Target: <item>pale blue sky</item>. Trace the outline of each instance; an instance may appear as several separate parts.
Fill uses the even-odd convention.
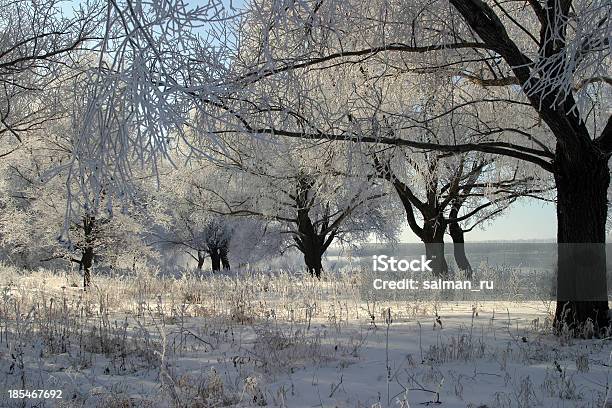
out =
[[[490,223],[485,225],[483,229],[477,228],[466,234],[465,238],[467,242],[482,241],[519,240],[547,240],[556,241],[556,234],[557,228],[555,204],[532,199],[523,199],[514,204],[511,208]],[[406,226],[400,238],[400,242],[421,242]],[[444,241],[452,242],[448,235]]]

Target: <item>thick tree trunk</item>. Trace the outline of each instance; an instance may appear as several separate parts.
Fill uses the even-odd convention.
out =
[[[198,270],[202,270],[204,265],[205,257],[203,251],[199,251],[198,249],[197,255],[198,259],[197,260],[197,268]]]
[[[559,328],[565,323],[570,329],[576,329],[575,335],[584,334],[585,324],[590,320],[595,327],[596,332],[608,326],[607,273],[606,269],[605,230],[607,211],[607,194],[610,178],[607,160],[601,153],[586,148],[580,149],[575,146],[567,148],[558,143],[555,161],[555,178],[557,190],[558,254],[556,323]]]
[[[444,253],[444,242],[438,240],[434,242],[424,242],[425,246],[426,254],[426,258],[432,260],[430,266],[433,271],[434,276],[443,278],[449,276],[448,269],[448,265],[445,258]]]
[[[308,272],[313,276],[320,279],[322,271],[322,253],[311,247],[311,248],[304,253],[304,259]]]
[[[95,220],[95,217],[87,215],[83,217],[84,245],[82,249],[82,255],[80,264],[83,271],[83,286],[85,291],[91,286],[91,275],[94,258]]]
[[[299,250],[303,253],[306,266],[309,273],[316,278],[320,278],[322,271],[322,257],[325,252],[325,249],[323,245],[324,238],[316,234],[313,228],[302,229],[304,231],[297,241]]]
[[[435,277],[444,277],[448,276],[448,266],[444,254],[444,235],[447,227],[447,223],[437,204],[437,200],[435,188],[432,188],[433,183],[428,186],[428,197],[426,209],[420,208],[419,210],[424,218],[423,227],[419,226],[416,219],[411,197],[413,196],[408,186],[395,179],[394,186],[399,197],[404,207],[407,221],[410,228],[420,239],[425,245],[426,258],[431,261],[430,266]]]
[[[221,270],[221,259],[218,248],[213,248],[209,250],[209,254],[211,259],[211,268],[213,272],[217,272]]]
[[[322,242],[324,238],[317,235],[312,236],[310,235],[307,236],[303,235],[296,239],[298,243],[298,249],[304,254],[304,261],[308,272],[313,276],[317,278],[321,277],[322,269],[322,257],[325,252]]]
[[[82,252],[81,262],[81,266],[83,273],[83,285],[85,290],[91,286],[91,272],[93,264],[94,255],[94,251],[92,247],[86,247]]]
[[[308,192],[310,187],[302,185],[298,192],[299,199],[297,203],[300,207],[297,212],[297,224],[299,235],[294,237],[298,248],[303,254],[307,270],[313,276],[320,279],[322,271],[322,256],[326,250],[325,243],[325,236],[319,234],[312,221],[309,214],[309,208],[306,204],[308,200]]]
[[[432,213],[428,218],[424,223],[424,224],[420,237],[425,246],[426,252],[426,258],[433,260],[430,264],[433,271],[433,275],[442,278],[449,276],[448,266],[444,254],[444,236],[446,229],[446,224],[439,213],[435,219]]]
[[[221,263],[224,270],[229,270],[231,269],[228,256],[228,250],[227,246],[223,246],[225,247],[220,248],[219,252],[220,256]]]
[[[465,250],[464,231],[458,223],[454,222],[449,224],[449,232],[453,241],[454,258],[456,262],[459,269],[465,272],[467,278],[472,278],[472,268],[470,263],[466,255]],[[453,216],[451,211],[451,217],[456,217],[456,215]]]

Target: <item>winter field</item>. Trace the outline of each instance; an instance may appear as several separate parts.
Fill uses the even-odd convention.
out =
[[[53,407],[88,408],[321,407],[612,408],[612,75],[612,0],[87,0],[0,0],[0,407]]]
[[[3,393],[0,402],[1,407],[210,407],[233,406],[324,407],[409,407],[428,406],[451,407],[581,407],[604,408],[612,406],[612,339],[579,340],[565,333],[555,337],[550,329],[555,307],[553,302],[365,302],[360,299],[357,274],[347,272],[317,280],[297,274],[242,272],[239,277],[223,275],[161,277],[142,271],[131,277],[96,276],[91,291],[83,292],[79,274],[42,271],[26,274],[11,267],[3,267],[0,284],[0,365]],[[10,389],[61,390],[61,399],[9,399]]]

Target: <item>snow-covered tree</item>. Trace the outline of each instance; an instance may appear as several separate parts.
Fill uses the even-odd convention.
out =
[[[157,255],[145,242],[147,219],[146,202],[136,202],[113,210],[109,207],[95,212],[82,208],[66,209],[67,204],[72,202],[67,199],[66,174],[61,172],[48,180],[49,170],[54,170],[69,158],[68,145],[62,135],[66,129],[57,124],[48,127],[43,138],[29,137],[20,150],[19,160],[14,160],[2,166],[2,199],[3,211],[0,217],[0,234],[2,245],[9,258],[28,268],[55,265],[63,268],[74,264],[82,274],[85,289],[91,285],[94,268],[119,270],[150,263]],[[62,232],[67,233],[70,239],[66,241],[66,235],[62,236]],[[100,197],[105,198],[102,191]]]
[[[532,167],[517,164],[516,158],[501,159],[486,151],[450,153],[419,152],[410,146],[398,145],[390,151],[387,143],[375,143],[389,139],[413,140],[427,145],[452,144],[474,144],[474,140],[485,140],[496,134],[508,134],[515,138],[526,137],[527,132],[537,133],[536,141],[548,147],[550,137],[533,116],[519,105],[508,107],[514,115],[524,115],[525,123],[513,124],[495,111],[500,106],[505,106],[509,96],[503,93],[492,94],[459,77],[438,75],[429,77],[423,85],[423,75],[413,72],[399,74],[384,61],[376,60],[369,63],[325,66],[322,70],[293,68],[285,74],[271,74],[255,80],[247,99],[232,105],[239,123],[252,133],[266,133],[297,138],[334,139],[368,142],[374,145],[353,144],[353,156],[364,154],[374,161],[377,176],[390,182],[404,206],[409,227],[425,244],[427,255],[433,259],[438,274],[446,274],[447,266],[443,254],[444,235],[449,228],[455,241],[456,258],[461,269],[470,270],[463,243],[464,232],[500,213],[519,196],[546,190],[546,186],[536,187],[545,177],[532,174]],[[257,40],[250,36],[254,30],[247,29],[245,51],[240,62],[249,67],[266,58],[249,49]],[[473,106],[465,102],[471,99],[490,100],[491,106]],[[371,176],[371,168],[367,168],[363,177]],[[221,127],[219,134],[229,133]]]
[[[39,128],[45,123],[56,118],[58,113],[48,102],[46,90],[56,87],[66,69],[74,65],[72,55],[77,49],[85,48],[96,35],[96,30],[100,21],[100,6],[96,3],[87,3],[75,4],[69,13],[62,13],[62,2],[55,0],[32,1],[20,0],[0,1],[0,137],[8,136],[20,141],[27,132]]]
[[[226,145],[208,148],[216,155],[214,163],[219,169],[219,176],[223,181],[223,188],[212,188],[206,185],[206,180],[194,180],[194,187],[208,192],[212,197],[216,197],[216,205],[210,210],[219,214],[245,217],[252,217],[275,222],[283,226],[283,233],[290,237],[290,246],[295,248],[303,254],[307,271],[318,278],[323,270],[322,257],[333,242],[362,241],[377,235],[387,240],[395,238],[399,225],[388,223],[389,208],[383,209],[381,204],[386,195],[383,186],[376,178],[364,176],[353,168],[361,158],[344,156],[350,151],[344,143],[319,145],[301,141],[276,139],[272,140],[256,140],[244,135],[234,138]]]
[[[186,254],[196,262],[197,269],[202,270],[207,257],[211,260],[211,271],[230,270],[231,264],[238,265],[256,262],[278,254],[281,246],[280,237],[277,231],[260,220],[222,215],[215,211],[214,203],[219,197],[209,191],[221,191],[223,181],[211,166],[202,161],[193,161],[184,166],[176,167],[166,166],[159,188],[149,185],[149,195],[156,204],[156,212],[153,216],[155,226],[151,229],[152,241],[164,247],[177,249]]]
[[[74,150],[82,147],[77,147],[78,133],[86,117],[83,101],[90,89],[81,85],[81,76],[76,76],[49,93],[51,99],[47,102],[54,106],[60,117],[45,124],[44,129],[30,129],[27,140],[23,141],[19,153],[2,164],[4,184],[3,189],[5,212],[2,216],[2,238],[5,246],[18,251],[27,259],[29,265],[56,259],[64,259],[77,264],[83,275],[85,288],[90,285],[94,263],[115,267],[125,263],[125,258],[131,258],[128,264],[134,264],[136,259],[145,262],[154,255],[143,241],[146,213],[146,205],[135,192],[128,198],[119,196],[92,172],[84,168],[77,175],[72,172],[74,164]],[[80,152],[80,161],[93,157],[99,147],[93,145]],[[104,130],[110,132],[123,124],[112,123]],[[138,175],[146,177],[144,170]],[[117,200],[121,205],[112,205]]]
[[[444,254],[444,235],[449,233],[453,241],[455,260],[459,268],[471,276],[471,266],[464,249],[465,233],[500,214],[519,197],[541,197],[551,188],[546,186],[552,183],[534,166],[528,166],[513,158],[503,158],[483,152],[473,151],[451,154],[435,151],[421,151],[407,147],[396,146],[391,149],[385,147],[382,154],[372,153],[375,168],[378,176],[388,181],[393,187],[404,206],[409,227],[425,245],[427,255],[432,261],[436,274],[445,275],[448,269]],[[524,116],[525,124],[513,127],[506,118],[486,109],[460,112],[456,114],[437,116],[452,108],[455,98],[461,98],[467,92],[474,92],[474,87],[452,78],[439,78],[437,86],[430,85],[428,89],[411,89],[411,85],[390,80],[394,86],[387,86],[387,78],[380,78],[370,87],[375,89],[377,97],[372,97],[379,105],[368,129],[365,117],[360,127],[369,137],[400,136],[423,142],[443,144],[471,142],[476,134],[487,135],[502,128],[509,132],[520,132],[525,128],[529,128],[529,115],[515,107],[508,111]],[[413,112],[409,117],[392,114],[396,105],[411,103]],[[541,140],[551,139],[544,128],[539,135]],[[537,125],[535,118],[529,130],[535,133]]]
[[[257,58],[243,59],[244,73],[240,76],[245,104],[230,108],[240,120],[242,130],[257,134],[271,134],[300,138],[358,141],[458,153],[476,151],[519,159],[536,165],[554,176],[557,192],[558,242],[565,247],[558,252],[557,321],[584,324],[589,318],[602,328],[608,325],[608,309],[604,243],[609,177],[608,161],[612,150],[612,121],[610,117],[610,41],[612,5],[607,1],[534,0],[523,3],[486,2],[481,0],[440,0],[426,3],[407,3],[340,1],[285,3],[253,3],[249,21],[243,25],[241,42],[258,48]],[[501,128],[485,137],[479,133],[474,140],[448,143],[414,140],[409,136],[362,137],[350,119],[360,116],[362,105],[346,102],[344,111],[337,109],[326,123],[317,122],[312,113],[300,118],[305,128],[298,130],[293,127],[294,98],[281,105],[261,91],[273,88],[283,90],[296,88],[297,79],[310,72],[334,72],[333,78],[351,88],[351,75],[337,76],[337,66],[358,72],[375,68],[376,77],[422,74],[422,87],[428,87],[428,77],[445,76],[470,82],[491,93],[458,101],[439,116],[446,116],[473,108],[493,108],[503,112],[510,106],[529,106],[555,138],[552,147],[541,143],[528,130],[521,134]],[[593,258],[597,260],[578,267],[572,259]]]

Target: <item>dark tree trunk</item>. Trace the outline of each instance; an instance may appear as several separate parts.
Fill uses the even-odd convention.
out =
[[[94,251],[92,247],[87,247],[82,251],[81,266],[83,273],[83,280],[84,290],[90,287],[91,283],[91,272],[93,264],[94,255]]]
[[[432,182],[427,185],[427,199],[426,203],[412,204],[419,201],[408,186],[393,176],[387,179],[392,181],[395,189],[404,207],[407,221],[410,228],[420,239],[425,245],[426,258],[431,261],[430,265],[433,275],[437,277],[444,277],[448,276],[448,266],[444,254],[444,235],[447,227],[447,223],[437,202],[436,183]],[[415,215],[414,205],[417,207],[424,219],[422,228],[419,226]],[[385,169],[387,174],[391,174],[389,168]]]
[[[433,260],[430,264],[433,271],[434,276],[443,278],[448,276],[448,266],[444,254],[444,235],[446,228],[446,224],[441,220],[432,220],[430,221],[425,221],[423,231],[421,238],[425,245],[426,253],[426,258]]]
[[[228,250],[227,246],[223,246],[219,251],[221,263],[224,270],[229,270],[231,269],[228,256]]]
[[[464,232],[460,225],[455,222],[449,223],[449,232],[453,241],[454,258],[456,262],[459,269],[465,271],[466,277],[471,279],[472,275],[472,268],[470,263],[466,255],[465,250]],[[451,217],[456,217],[456,215],[453,216],[451,210]]]
[[[300,229],[301,234],[295,239],[299,250],[303,253],[306,266],[309,273],[313,276],[320,278],[322,271],[322,257],[325,252],[326,248],[324,243],[325,237],[317,234],[311,223],[309,217],[306,222],[304,222],[297,227]]]
[[[204,252],[199,250],[198,249],[197,256],[197,269],[202,271],[204,263],[205,259]]]
[[[322,270],[322,257],[331,243],[332,243],[339,229],[330,227],[331,221],[329,206],[325,205],[325,210],[319,222],[313,222],[310,216],[310,209],[314,202],[313,191],[314,180],[308,176],[304,175],[303,177],[298,178],[298,184],[296,190],[295,202],[297,212],[296,216],[297,232],[293,237],[297,247],[303,255],[307,270],[311,275],[319,279],[321,278]]]
[[[83,271],[83,286],[85,291],[91,286],[91,275],[94,258],[95,217],[87,215],[83,217],[84,245],[81,252],[82,254],[80,265],[80,267]]]
[[[605,240],[605,228],[607,212],[607,192],[610,180],[610,176],[606,157],[594,148],[566,147],[558,142],[555,160],[555,178],[557,190],[558,250],[557,293],[557,305],[555,319],[559,328],[564,323],[572,329],[578,329],[575,334],[579,335],[582,327],[590,318],[597,331],[608,326],[608,308]]]
[[[209,250],[209,254],[211,259],[211,267],[213,272],[217,272],[221,270],[221,259],[218,248],[213,248]]]
[[[417,225],[412,207],[408,200],[402,199],[406,214],[408,223],[411,229],[421,240],[425,245],[426,258],[433,260],[430,264],[434,276],[439,277],[444,277],[448,276],[448,266],[444,254],[444,235],[446,228],[446,222],[441,215],[428,217],[424,214],[425,220],[422,229]]]
[[[304,253],[304,259],[308,272],[313,276],[319,279],[321,278],[322,269],[322,253],[311,247]]]
[[[441,242],[424,242],[425,246],[425,253],[427,260],[431,259],[432,261],[430,264],[433,271],[433,275],[437,277],[448,277],[448,265],[445,258],[444,253],[444,241]]]

